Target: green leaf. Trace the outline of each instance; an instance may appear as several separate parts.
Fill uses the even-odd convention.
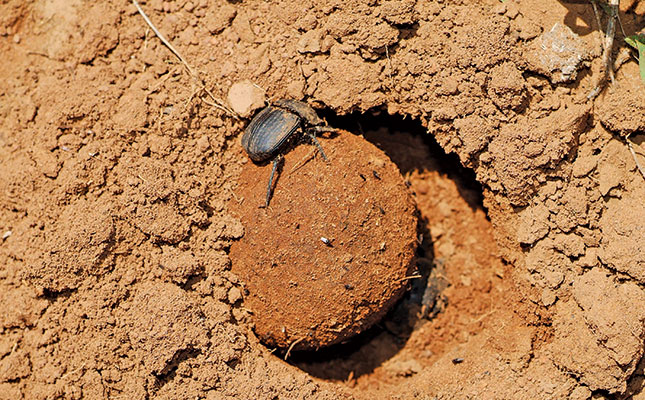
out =
[[[633,35],[625,38],[625,41],[631,46],[637,49],[639,54],[639,68],[641,80],[645,83],[645,35],[641,34],[639,35]]]

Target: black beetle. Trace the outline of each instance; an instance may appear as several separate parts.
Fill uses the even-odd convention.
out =
[[[334,132],[335,129],[324,125],[325,123],[309,105],[301,101],[290,99],[282,99],[264,108],[253,118],[245,130],[242,139],[242,146],[252,161],[259,163],[273,159],[273,165],[267,189],[265,207],[268,207],[271,198],[274,175],[283,153],[289,145],[297,139],[307,136],[317,147],[326,162],[327,158],[320,144],[316,138],[316,133]]]

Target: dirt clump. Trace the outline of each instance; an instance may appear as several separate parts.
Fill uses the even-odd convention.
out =
[[[142,350],[144,367],[153,373],[160,374],[166,369],[172,366],[173,358],[179,357],[181,352],[187,352],[205,346],[208,342],[207,332],[203,314],[178,286],[168,283],[146,282],[137,291],[129,306],[134,312],[124,319],[126,324],[130,326],[128,336],[135,349]]]
[[[531,43],[526,54],[526,59],[531,69],[535,71],[548,76],[553,83],[569,82],[575,79],[580,69],[586,64],[588,64],[591,54],[588,44],[577,35],[568,27],[557,22],[550,30]]]
[[[632,82],[623,82],[605,93],[599,101],[597,112],[601,123],[609,130],[623,136],[645,131],[645,93],[640,82],[636,79]]]
[[[57,223],[45,231],[45,235],[41,245],[42,249],[38,259],[33,261],[24,272],[24,278],[36,286],[54,292],[77,288],[89,276],[97,276],[105,273],[111,264],[112,256],[109,250],[114,244],[115,228],[108,207],[94,204],[81,200],[78,204],[70,205],[61,215]]]
[[[265,94],[263,90],[246,79],[245,81],[235,83],[229,89],[227,98],[230,105],[233,110],[242,117],[246,118],[250,116],[252,112],[260,108],[265,105]]]
[[[287,154],[269,208],[262,208],[272,163],[261,167],[248,162],[240,175],[237,199],[230,202],[230,209],[238,215],[245,227],[245,236],[231,247],[232,269],[243,281],[248,292],[244,304],[253,312],[256,334],[270,346],[310,349],[322,347],[345,340],[376,323],[405,290],[417,241],[417,222],[414,202],[398,169],[383,152],[362,138],[347,132],[343,132],[322,144],[330,162],[325,163],[312,146],[298,146]]]

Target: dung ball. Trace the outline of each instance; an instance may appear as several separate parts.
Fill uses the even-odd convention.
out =
[[[303,144],[295,147],[285,155],[269,207],[263,209],[272,164],[259,166],[249,161],[243,168],[236,197],[229,205],[245,226],[245,235],[231,246],[232,271],[243,281],[248,294],[244,300],[244,307],[252,310],[256,334],[267,346],[300,350],[315,349],[344,341],[375,324],[405,292],[417,242],[417,219],[415,203],[398,168],[383,151],[361,137],[342,131],[336,137],[319,140],[330,161],[325,162],[314,146]]]

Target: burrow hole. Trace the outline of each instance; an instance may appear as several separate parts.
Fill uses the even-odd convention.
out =
[[[421,242],[417,252],[416,268],[421,277],[411,282],[410,289],[389,313],[376,325],[347,342],[316,351],[291,352],[288,362],[314,377],[335,382],[347,382],[369,375],[380,366],[405,348],[414,332],[444,313],[461,312],[459,307],[453,311],[453,304],[469,300],[456,298],[460,292],[453,293],[453,298],[445,294],[446,289],[454,284],[447,276],[446,269],[453,267],[444,258],[444,254],[436,254],[433,236],[452,235],[452,241],[471,241],[468,234],[456,234],[452,231],[461,229],[458,223],[452,224],[444,219],[450,218],[450,211],[441,218],[436,218],[437,209],[447,209],[459,213],[458,207],[465,207],[468,213],[479,216],[473,224],[490,225],[483,203],[482,188],[476,179],[473,171],[462,166],[456,155],[446,153],[419,121],[390,115],[379,110],[372,110],[365,113],[357,113],[341,116],[328,112],[321,113],[330,125],[361,135],[384,151],[397,166],[409,183],[419,205]],[[414,351],[436,354],[436,346],[432,349],[419,348]],[[443,229],[451,232],[432,232],[433,229]],[[465,243],[454,243],[457,249]],[[485,239],[495,242],[491,236]],[[459,221],[463,225],[470,221]],[[436,198],[446,195],[446,199]]]

